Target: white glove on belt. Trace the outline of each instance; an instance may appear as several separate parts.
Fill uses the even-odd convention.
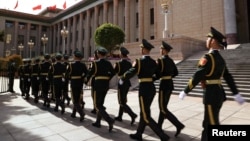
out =
[[[124,84],[122,83],[124,83],[122,79],[119,79],[119,84],[122,85]]]

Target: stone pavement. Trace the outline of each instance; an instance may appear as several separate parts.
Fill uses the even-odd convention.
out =
[[[115,141],[119,140],[130,141],[129,134],[135,133],[139,118],[137,118],[134,126],[130,126],[130,118],[125,112],[123,116],[123,122],[115,122],[113,131],[109,134],[108,125],[103,119],[101,128],[95,128],[90,124],[95,121],[95,115],[90,112],[93,106],[92,99],[90,95],[90,90],[85,90],[84,95],[86,117],[83,122],[79,122],[79,115],[74,119],[70,117],[72,109],[72,103],[67,107],[64,116],[59,112],[53,112],[54,104],[52,104],[50,108],[43,107],[41,99],[38,104],[33,103],[33,97],[28,101],[24,100],[20,95],[18,80],[15,80],[15,89],[16,93],[0,93],[0,112],[1,110],[0,119],[0,141],[78,141]],[[165,132],[171,137],[170,141],[199,141],[202,129],[203,109],[202,99],[199,97],[186,96],[184,100],[180,100],[177,95],[172,95],[168,108],[178,117],[180,121],[184,123],[186,127],[183,129],[181,134],[177,138],[173,137],[177,129],[166,119],[163,126]],[[242,105],[237,104],[235,101],[226,101],[223,106],[220,117],[221,124],[250,124],[250,103],[246,103]],[[118,113],[119,106],[117,100],[117,94],[116,90],[110,90],[106,97],[105,105],[109,114],[114,118]],[[138,95],[136,91],[130,91],[128,95],[128,105],[139,115]],[[157,141],[159,139],[150,128],[147,127],[143,135],[143,140],[148,141]],[[158,96],[157,94],[151,107],[152,116],[157,122],[158,118],[159,109],[157,102]]]

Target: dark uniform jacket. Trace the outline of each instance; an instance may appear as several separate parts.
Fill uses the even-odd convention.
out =
[[[199,62],[198,69],[193,76],[189,81],[187,86],[184,91],[186,93],[190,92],[200,81],[204,84],[204,89],[203,100],[204,104],[219,103],[220,103],[225,100],[225,93],[223,87],[221,83],[221,78],[224,78],[234,95],[239,93],[238,92],[238,91],[235,83],[232,76],[229,72],[227,68],[226,63],[220,54],[218,50],[213,50],[203,56],[202,58]]]
[[[71,82],[71,87],[77,86],[77,87],[81,86],[82,87],[84,82],[84,78],[87,73],[87,68],[85,64],[79,61],[76,61],[68,65],[67,70],[66,76],[68,76]]]
[[[173,60],[167,55],[163,56],[162,57],[162,58],[157,59],[158,64],[157,77],[158,78],[161,80],[160,87],[161,90],[168,90],[172,91],[174,88],[173,82],[172,78],[173,78],[178,75],[178,70]]]
[[[115,68],[114,67],[116,74],[117,72],[118,77],[122,77],[123,74],[132,67],[132,66],[131,62],[127,59],[124,59],[120,60],[120,61],[116,63]],[[129,87],[131,86],[131,83],[129,79],[125,80],[127,81],[124,81],[123,85],[125,85]]]

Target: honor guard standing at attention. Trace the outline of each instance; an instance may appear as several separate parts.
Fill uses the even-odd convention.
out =
[[[49,76],[52,76],[49,78],[52,78],[54,94],[55,94],[55,106],[54,111],[57,112],[58,112],[58,108],[60,105],[61,109],[61,114],[64,114],[65,110],[65,106],[63,101],[62,98],[63,97],[62,92],[62,88],[64,81],[64,74],[66,71],[66,69],[64,65],[61,61],[62,59],[62,55],[59,53],[57,53],[55,59],[56,57],[56,62],[52,64],[49,70]]]
[[[69,91],[69,77],[66,75],[64,76],[65,78],[63,89],[63,101],[64,103],[66,99],[67,101],[67,105],[71,104],[70,103],[71,98],[70,98],[68,93]],[[63,59],[63,63],[65,66],[67,68],[69,64],[69,60],[68,62],[69,58],[70,57],[66,54],[64,54]]]
[[[41,59],[37,58],[34,60],[34,64],[31,67],[31,81],[32,95],[34,95],[35,99],[34,97],[34,102],[37,103],[38,103],[39,97],[38,97],[40,82],[40,71],[41,69],[40,64],[40,60]]]
[[[139,80],[139,95],[140,115],[140,119],[136,134],[130,134],[130,138],[138,140],[141,141],[142,139],[142,135],[145,129],[146,125],[147,125],[159,136],[162,141],[166,141],[169,140],[169,136],[163,132],[163,131],[154,120],[151,116],[151,112],[150,108],[153,100],[156,93],[156,89],[154,84],[153,77],[157,70],[157,66],[156,61],[151,58],[150,56],[150,52],[152,48],[154,48],[155,47],[146,40],[144,39],[143,38],[141,46],[140,44],[142,57],[134,61],[132,68],[131,68],[123,74],[119,81],[120,85],[121,85],[128,79],[129,79],[135,75],[137,75]]]
[[[111,132],[113,128],[114,121],[115,120],[111,118],[106,111],[106,108],[104,107],[104,103],[106,95],[109,89],[109,82],[111,79],[115,74],[115,72],[112,65],[106,58],[106,56],[108,52],[104,47],[99,47],[97,50],[97,54],[99,59],[96,61],[92,62],[92,65],[90,70],[87,76],[87,81],[84,83],[87,83],[89,79],[93,76],[95,77],[94,88],[94,105],[97,111],[97,115],[96,122],[91,124],[94,126],[100,128],[101,126],[101,118],[105,118],[103,119],[108,122],[109,126],[109,131]]]
[[[44,99],[43,107],[44,106],[50,107],[50,101],[48,93],[49,93],[50,86],[49,77],[48,75],[49,69],[51,65],[50,60],[50,56],[49,54],[45,54],[44,56],[44,60],[42,64],[41,65],[40,77],[42,89],[42,95]]]
[[[172,91],[174,88],[174,86],[172,78],[173,78],[178,75],[178,70],[174,62],[169,56],[168,54],[172,48],[170,45],[163,41],[162,42],[161,48],[160,46],[161,52],[160,50],[162,57],[158,59],[157,60],[158,68],[158,72],[157,77],[160,78],[159,96],[158,101],[159,99],[159,106],[160,112],[158,120],[158,124],[161,128],[165,118],[167,119],[176,127],[177,131],[175,135],[176,138],[178,135],[184,127],[184,125],[176,118],[174,114],[169,111],[167,107],[169,102]]]
[[[16,69],[16,64],[14,60],[14,59],[11,58],[9,61],[8,70],[9,83],[8,87],[8,91],[12,93],[15,93],[14,89],[13,91],[14,82],[15,74],[17,70]]]
[[[210,51],[202,57],[199,62],[198,69],[191,78],[188,82],[187,86],[185,87],[184,91],[180,92],[179,97],[180,99],[184,99],[184,98],[197,84],[201,82],[203,89],[203,98],[204,110],[203,129],[201,137],[201,141],[208,141],[208,125],[220,125],[219,116],[220,110],[222,107],[223,103],[226,99],[226,95],[222,85],[222,77],[230,88],[233,94],[235,99],[239,104],[243,104],[245,100],[243,99],[238,90],[233,78],[228,69],[225,61],[221,55],[220,56],[219,50],[227,46],[225,39],[224,35],[215,29],[216,28],[211,27],[210,32],[207,36],[206,46]]]
[[[19,88],[21,92],[21,96],[25,96],[24,87],[24,66],[26,63],[27,62],[26,59],[21,60],[23,61],[23,64],[19,66],[18,70],[19,80]]]
[[[127,104],[127,96],[129,89],[131,85],[131,83],[129,79],[127,79],[121,86],[118,82],[118,101],[120,106],[118,116],[114,118],[116,119],[114,120],[121,121],[122,121],[122,116],[124,112],[129,114],[129,115],[131,118],[131,126],[134,123],[137,116]],[[120,54],[121,60],[118,62],[114,64],[114,68],[116,73],[117,73],[118,77],[121,77],[126,71],[132,67],[132,65],[127,55],[129,54],[129,52],[125,47],[121,47],[120,50]]]
[[[29,95],[31,84],[31,59],[28,59],[26,64],[24,66],[24,71],[23,69],[24,73],[24,87],[25,99],[28,100],[29,100],[30,94]]]
[[[76,112],[78,112],[80,116],[80,121],[81,123],[84,119],[85,114],[82,108],[81,109],[82,98],[80,97],[83,97],[83,90],[84,78],[87,73],[87,68],[85,64],[81,62],[81,60],[83,56],[81,52],[80,51],[76,51],[74,54],[74,62],[69,64],[67,67],[66,74],[70,79],[70,84],[72,96],[73,106],[73,110],[71,116],[73,118],[77,117],[76,116]]]

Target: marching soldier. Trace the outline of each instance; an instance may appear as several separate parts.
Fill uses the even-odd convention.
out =
[[[69,90],[69,87],[68,89],[69,85],[69,77],[66,75],[64,76],[65,78],[63,89],[63,101],[64,103],[66,99],[67,101],[67,105],[71,104],[70,103],[71,98],[70,98],[68,94]],[[63,64],[64,64],[67,69],[69,65],[69,62],[68,61],[69,57],[66,53],[63,57]]]
[[[35,99],[34,97],[34,102],[37,103],[38,103],[39,97],[38,97],[40,82],[40,71],[41,69],[40,64],[40,60],[41,59],[37,58],[34,60],[34,64],[31,67],[31,83],[32,91],[32,95],[34,95]]]
[[[156,76],[160,78],[159,99],[158,97],[159,102],[159,106],[160,112],[158,120],[158,124],[161,128],[165,118],[169,120],[172,124],[174,124],[177,130],[175,137],[179,136],[178,135],[184,127],[184,125],[176,118],[174,114],[169,111],[167,107],[169,102],[172,91],[174,88],[174,86],[172,78],[173,78],[178,75],[178,70],[174,62],[168,55],[168,54],[172,48],[170,45],[163,41],[162,42],[161,49],[161,53],[162,57],[158,59],[157,58],[158,68],[159,74]]]
[[[58,112],[58,108],[60,105],[61,109],[61,114],[64,114],[65,110],[65,106],[63,101],[62,98],[63,97],[62,92],[62,88],[64,81],[64,74],[66,71],[66,67],[65,69],[64,63],[63,65],[61,61],[62,59],[62,55],[59,53],[58,53],[55,58],[56,58],[56,62],[52,65],[51,66],[49,70],[49,76],[51,76],[53,84],[53,86],[55,97],[55,106],[54,111],[57,112]]]
[[[95,80],[94,76],[92,77],[91,78],[91,95],[93,102],[93,111],[92,109],[91,113],[96,114],[96,110],[94,104],[94,80]],[[97,51],[96,49],[94,52],[94,61],[98,60]],[[89,69],[91,69],[90,67]]]
[[[25,99],[28,100],[29,100],[30,95],[29,92],[30,94],[31,80],[31,59],[28,59],[26,65],[25,63],[23,71],[24,73],[24,87]]]
[[[42,90],[40,91],[42,91],[42,95],[44,99],[44,101],[43,106],[50,107],[50,101],[48,93],[49,93],[50,85],[49,77],[48,75],[49,69],[51,65],[50,60],[50,56],[49,54],[45,54],[44,56],[44,60],[42,64],[41,65],[40,77]]]
[[[85,64],[81,62],[81,60],[83,56],[81,52],[80,51],[76,51],[74,54],[74,60],[75,62],[68,65],[66,72],[66,75],[69,76],[70,80],[70,84],[72,95],[73,106],[73,110],[71,116],[72,118],[76,118],[76,113],[77,111],[80,115],[80,121],[81,123],[84,119],[85,114],[81,106],[83,94],[83,90],[84,78],[87,73],[87,68]]]
[[[131,83],[129,79],[127,79],[121,86],[118,82],[118,101],[120,106],[118,116],[114,118],[116,119],[114,120],[121,121],[122,121],[122,116],[124,112],[127,113],[128,113],[131,118],[131,126],[134,123],[137,116],[127,104],[127,93],[128,95],[129,88],[131,85]],[[114,64],[114,68],[116,73],[117,73],[118,77],[121,77],[126,71],[132,67],[132,65],[127,55],[129,54],[129,52],[125,47],[121,47],[120,50],[120,54],[121,60],[118,62]]]
[[[108,122],[109,126],[109,132],[111,132],[113,128],[114,121],[115,120],[111,118],[106,111],[106,109],[103,104],[107,93],[109,89],[109,82],[111,79],[115,74],[115,72],[112,65],[106,58],[106,56],[108,52],[105,48],[101,47],[100,46],[97,50],[97,54],[99,59],[96,61],[92,62],[92,65],[90,71],[89,70],[87,77],[87,81],[84,83],[87,83],[89,79],[93,76],[95,77],[94,88],[94,105],[97,111],[97,115],[96,122],[91,124],[99,129],[101,126],[101,118],[104,118],[105,121]]]
[[[198,69],[194,74],[183,91],[179,93],[179,98],[182,99],[199,83],[201,83],[203,88],[203,99],[204,109],[203,129],[201,137],[201,141],[208,141],[208,125],[220,125],[219,116],[220,110],[223,104],[226,99],[226,95],[222,85],[222,81],[221,78],[223,78],[230,88],[236,101],[240,104],[243,104],[245,100],[242,97],[239,92],[232,76],[229,72],[228,67],[227,69],[226,63],[222,56],[220,55],[219,50],[227,46],[226,42],[224,42],[225,38],[220,32],[215,29],[216,28],[210,27],[210,33],[207,35],[206,46],[210,51],[202,57],[199,62]]]
[[[154,46],[150,44],[147,40],[143,39],[141,46],[140,44],[142,57],[134,61],[132,68],[131,68],[123,74],[119,81],[120,85],[122,85],[126,80],[131,78],[135,75],[137,74],[139,81],[139,93],[140,113],[140,119],[136,134],[130,134],[130,138],[137,140],[142,140],[142,135],[147,125],[159,136],[162,141],[166,141],[169,140],[169,136],[163,132],[163,131],[154,120],[151,116],[150,106],[151,106],[153,100],[156,93],[155,84],[154,86],[153,76],[156,72],[157,70],[157,66],[156,61],[151,58],[150,56],[150,52],[153,47],[154,49]]]
[[[23,71],[24,67],[25,63],[26,65],[26,61],[27,60],[23,59],[23,64],[19,66],[18,70],[19,80],[19,88],[21,92],[21,96],[25,96],[24,87],[24,69]]]

